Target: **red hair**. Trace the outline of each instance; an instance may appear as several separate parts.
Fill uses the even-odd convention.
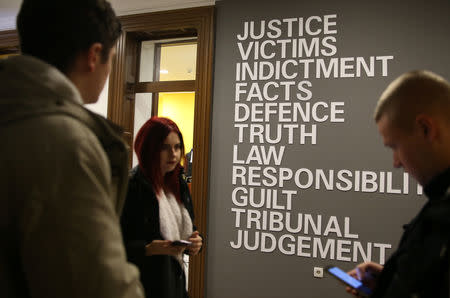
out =
[[[181,155],[180,162],[185,158],[184,144],[182,135],[176,123],[167,118],[153,116],[141,128],[137,134],[134,145],[134,148],[139,162],[139,166],[145,177],[152,186],[157,196],[157,198],[161,191],[162,190],[173,193],[178,201],[181,202],[179,175],[183,169],[180,163],[178,163],[173,171],[169,172],[163,177],[160,164],[160,153],[165,139],[171,132],[175,132],[179,137],[181,145]]]

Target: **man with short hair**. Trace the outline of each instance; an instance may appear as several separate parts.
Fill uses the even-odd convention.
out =
[[[398,248],[389,259],[384,267],[371,261],[359,265],[349,273],[355,277],[359,275],[364,283],[374,290],[371,297],[397,298],[406,297],[449,297],[449,272],[450,216],[450,84],[443,78],[429,71],[414,71],[402,75],[391,83],[381,96],[375,111],[375,120],[384,143],[393,153],[393,165],[397,168],[402,167],[422,185],[429,200],[419,213],[406,228]],[[347,288],[348,292],[357,295],[355,289]]]
[[[116,43],[121,33],[121,24],[106,0],[24,0],[17,19],[22,55],[0,61],[0,137],[3,141],[0,159],[0,237],[2,241],[0,248],[0,297],[67,298],[142,298],[143,293],[137,268],[127,262],[119,225],[119,217],[126,191],[128,150],[117,127],[105,119],[85,109],[82,104],[96,102],[110,72]]]

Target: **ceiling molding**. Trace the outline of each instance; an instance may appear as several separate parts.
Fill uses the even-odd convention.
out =
[[[118,16],[130,15],[144,13],[189,8],[214,5],[216,0],[154,0],[150,1],[144,0],[130,0],[126,1],[120,0],[109,0],[113,8]],[[0,31],[12,30],[16,29],[16,16],[19,10],[21,1],[15,0],[2,0],[2,8],[0,8]]]
[[[117,15],[121,16],[125,15],[129,15],[154,12],[189,8],[205,6],[210,6],[215,4],[215,0],[176,0],[174,1],[162,0],[150,1],[152,2],[145,1],[138,4],[139,0],[127,1],[125,5],[124,1],[118,0],[110,0],[111,3]]]

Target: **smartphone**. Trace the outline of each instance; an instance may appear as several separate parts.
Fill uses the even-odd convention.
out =
[[[335,266],[328,266],[327,268],[326,266],[326,271],[335,277],[342,282],[351,287],[355,289],[360,293],[366,296],[370,295],[372,292],[372,290],[364,285],[363,284],[362,282],[358,280],[346,273],[346,272]]]
[[[192,244],[192,242],[191,241],[183,240],[176,240],[172,242],[171,245],[176,246],[187,246]]]

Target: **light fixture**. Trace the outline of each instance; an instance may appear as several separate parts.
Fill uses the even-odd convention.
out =
[[[162,69],[160,70],[160,74],[167,74],[170,72],[168,70]]]

